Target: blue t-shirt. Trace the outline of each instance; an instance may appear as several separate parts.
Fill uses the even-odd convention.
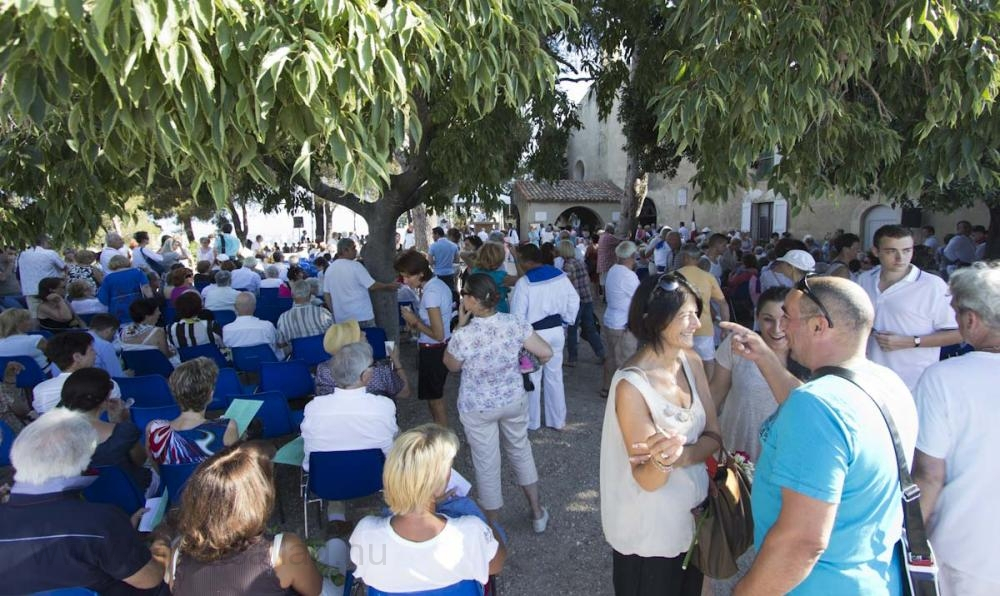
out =
[[[118,318],[121,324],[132,322],[129,312],[129,307],[133,301],[142,297],[141,288],[149,283],[145,273],[138,269],[131,268],[111,272],[105,277],[99,289],[97,296],[101,303],[108,306],[109,312]]]
[[[835,520],[828,547],[807,577],[791,593],[796,595],[863,594],[902,594],[900,562],[892,554],[901,534],[902,510],[897,467],[893,448],[886,424],[874,402],[853,384],[838,377],[825,376],[799,387],[761,427],[762,450],[755,474],[752,495],[756,546],[759,553],[768,532],[778,518],[782,504],[781,489],[786,488],[811,498],[838,505]],[[911,457],[916,431],[915,420],[909,411],[912,399],[903,385],[901,394],[889,404],[906,449]]]
[[[433,268],[434,274],[438,276],[445,275],[454,275],[455,271],[454,261],[459,251],[457,246],[446,238],[440,238],[429,246],[428,252],[433,258],[434,263]]]

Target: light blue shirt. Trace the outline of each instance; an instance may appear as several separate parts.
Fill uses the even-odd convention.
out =
[[[454,261],[459,251],[456,245],[446,238],[442,237],[431,244],[428,250],[433,259],[433,273],[438,276],[455,274],[455,268]]]
[[[796,595],[863,594],[902,594],[900,562],[892,554],[901,534],[902,510],[897,466],[887,426],[874,402],[853,384],[838,377],[825,376],[795,389],[774,415],[764,422],[761,429],[762,452],[755,473],[752,495],[756,546],[759,551],[766,542],[767,533],[777,520],[782,504],[781,489],[785,488],[814,499],[838,505],[828,547],[807,577],[791,593]],[[909,393],[898,377],[883,367],[870,365],[887,388],[885,399],[897,425],[905,451],[912,458],[916,432],[915,407]]]
[[[88,332],[94,339],[93,345],[96,356],[94,367],[105,370],[112,377],[125,377],[121,364],[116,351],[114,345],[100,337],[93,331]]]

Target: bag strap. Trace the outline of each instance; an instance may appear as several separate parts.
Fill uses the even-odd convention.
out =
[[[885,403],[872,392],[854,371],[842,367],[828,366],[814,371],[814,379],[827,375],[834,375],[849,381],[863,391],[877,406],[889,430],[895,452],[904,516],[904,527],[911,560],[925,560],[930,561],[932,557],[926,530],[924,524],[920,504],[920,488],[913,482],[895,423]]]

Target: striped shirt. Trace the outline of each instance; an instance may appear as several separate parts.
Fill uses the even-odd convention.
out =
[[[198,319],[183,319],[168,326],[166,331],[169,344],[175,348],[183,348],[214,343],[221,348],[223,344],[217,327],[214,322]]]
[[[569,278],[580,297],[580,303],[586,303],[593,302],[590,280],[583,263],[576,259],[570,258],[563,261],[563,270]]]
[[[309,304],[294,304],[292,308],[279,316],[277,326],[278,344],[287,344],[293,339],[324,334],[333,322],[332,316],[326,309]]]

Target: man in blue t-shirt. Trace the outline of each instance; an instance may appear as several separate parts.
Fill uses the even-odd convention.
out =
[[[736,325],[722,324],[733,332],[733,350],[757,363],[779,403],[778,411],[761,426],[762,451],[755,475],[752,496],[757,556],[749,572],[736,588],[734,594],[902,594],[902,565],[893,552],[901,534],[903,514],[895,454],[887,426],[875,402],[849,380],[825,374],[801,385],[757,334]],[[800,281],[786,299],[781,329],[787,336],[792,358],[814,371],[829,365],[847,368],[875,386],[893,418],[908,460],[912,461],[917,428],[916,409],[909,391],[896,373],[865,359],[865,347],[875,314],[869,298],[859,286],[845,279],[826,277]]]
[[[455,282],[455,261],[459,251],[458,246],[447,238],[444,229],[436,226],[432,231],[434,242],[429,246],[428,251],[433,271],[435,275],[447,284],[454,294],[456,289]]]

